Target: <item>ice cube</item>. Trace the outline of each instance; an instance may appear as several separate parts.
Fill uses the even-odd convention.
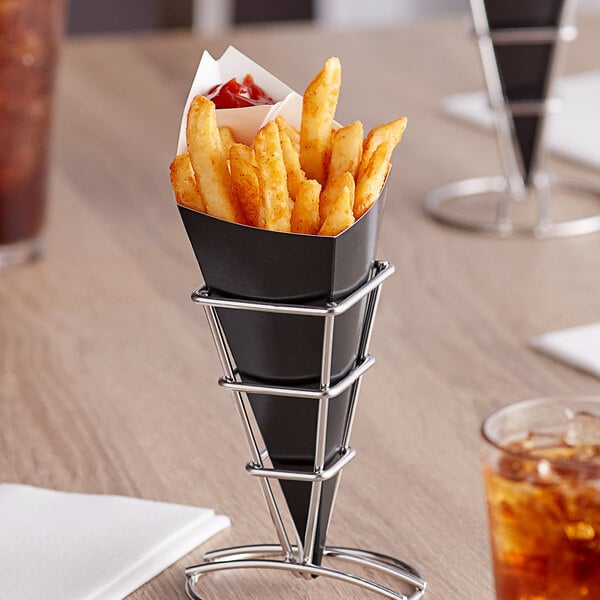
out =
[[[519,450],[528,453],[533,453],[537,450],[552,448],[563,445],[563,441],[561,436],[555,432],[535,431],[529,431],[526,438],[521,441]]]
[[[564,526],[564,529],[570,541],[590,541],[594,539],[596,535],[596,532],[592,524],[584,521],[578,521],[580,522],[569,523]]]
[[[584,411],[572,414],[563,436],[564,443],[572,447],[595,447],[600,449],[600,416]]]

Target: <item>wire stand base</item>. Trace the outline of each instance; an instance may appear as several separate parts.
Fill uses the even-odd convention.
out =
[[[510,195],[507,181],[504,176],[490,176],[457,181],[436,189],[427,196],[424,203],[424,210],[433,218],[441,223],[472,232],[493,234],[505,237],[516,235],[533,235],[537,238],[564,237],[586,234],[600,231],[600,212],[592,216],[558,222],[554,222],[549,215],[549,202],[553,189],[591,197],[600,201],[600,187],[593,184],[571,180],[556,179],[548,180],[545,186],[534,188],[537,195],[537,218],[532,225],[515,225],[511,216],[512,203],[528,200],[516,200]],[[488,197],[484,200],[496,203],[496,218],[487,220],[469,216],[452,209],[448,204],[460,198]]]
[[[351,562],[363,567],[383,573],[415,589],[409,596],[362,577],[327,567],[306,563],[301,564],[284,559],[285,553],[280,545],[254,545],[218,550],[205,554],[203,564],[186,568],[185,573],[187,578],[186,591],[191,600],[204,600],[196,590],[199,579],[209,573],[239,569],[266,569],[286,571],[308,579],[319,576],[326,577],[354,585],[393,600],[419,600],[425,593],[426,584],[413,567],[392,557],[369,551],[340,547],[324,547],[323,556],[328,559]]]
[[[368,281],[338,302],[330,302],[322,306],[290,304],[278,304],[217,296],[204,287],[193,291],[192,300],[204,307],[223,372],[218,384],[232,394],[252,460],[246,466],[247,473],[257,478],[279,541],[278,545],[245,546],[206,553],[203,564],[186,569],[186,591],[191,600],[203,600],[196,589],[199,578],[211,572],[244,569],[266,569],[286,571],[308,580],[321,576],[352,584],[393,600],[418,600],[424,595],[426,584],[414,568],[394,558],[368,551],[324,546],[317,528],[323,524],[326,530],[328,523],[319,523],[324,485],[337,478],[330,507],[334,502],[341,473],[357,452],[348,445],[354,421],[362,375],[374,365],[374,358],[367,353],[382,285],[394,272],[393,264],[383,261],[374,261]],[[320,374],[319,388],[283,387],[275,384],[244,381],[238,369],[216,309],[239,310],[281,315],[299,315],[323,321]],[[257,394],[302,399],[307,403],[318,403],[314,435],[314,463],[311,471],[274,468],[266,444],[260,442],[260,429],[251,417],[250,397]],[[364,308],[356,357],[351,370],[334,385],[331,377],[336,319],[364,300]],[[291,528],[286,528],[282,511],[284,507],[275,497],[272,485],[274,481],[292,481],[310,484],[310,497],[307,508],[306,526],[299,531],[292,517]],[[329,407],[345,390],[350,392],[348,408],[342,424],[343,428],[336,458],[326,461],[326,453]],[[409,596],[357,575],[321,565],[319,553],[327,560],[350,562],[386,575],[412,590]]]

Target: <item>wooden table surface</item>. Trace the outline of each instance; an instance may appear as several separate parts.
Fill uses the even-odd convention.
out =
[[[300,91],[330,54],[342,59],[343,81],[338,118],[342,123],[360,118],[367,127],[405,114],[410,127],[395,156],[379,256],[395,263],[397,274],[385,285],[371,348],[379,363],[365,378],[352,443],[359,454],[344,475],[330,531],[329,543],[379,550],[413,563],[428,581],[430,600],[479,600],[492,598],[483,498],[478,459],[480,420],[491,410],[511,401],[547,394],[600,394],[599,381],[528,350],[527,340],[538,333],[600,319],[600,235],[545,241],[478,236],[439,226],[423,215],[419,204],[430,189],[458,178],[498,173],[499,166],[493,137],[439,115],[439,101],[444,95],[483,86],[477,49],[461,21],[441,21],[390,30],[333,33],[305,26],[249,28],[211,39],[196,39],[185,33],[77,39],[66,44],[59,87],[46,256],[35,264],[0,273],[0,479],[72,491],[119,494],[212,507],[232,517],[233,527],[193,552],[132,595],[131,599],[184,599],[182,568],[200,561],[204,550],[230,545],[276,541],[256,482],[245,475],[246,449],[231,400],[215,383],[220,370],[202,311],[188,300],[201,278],[181,224],[168,184],[168,166],[174,151],[182,106],[200,54],[205,47],[218,56],[230,42]],[[365,597],[359,590],[320,579],[306,583],[284,574],[247,572],[207,579],[207,598],[299,599],[304,598],[351,599]],[[597,67],[600,19],[586,19],[569,51],[568,72]],[[557,170],[598,180],[597,174],[563,162],[554,162]]]

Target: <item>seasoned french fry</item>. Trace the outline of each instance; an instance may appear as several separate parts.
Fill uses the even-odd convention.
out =
[[[355,182],[351,173],[347,171],[330,183],[326,185],[321,195],[319,211],[320,219],[320,223],[323,224],[327,218],[332,208],[344,187],[348,187],[350,190],[353,197],[354,197],[355,187]]]
[[[232,193],[243,212],[247,223],[256,227],[265,227],[264,209],[261,203],[257,165],[254,150],[244,144],[234,143],[231,147],[229,153]]]
[[[229,151],[231,147],[235,142],[233,134],[231,130],[228,126],[220,126],[219,129],[219,133],[223,150],[226,157],[229,155]]]
[[[229,173],[227,166],[227,158],[223,150],[216,119],[216,112],[214,103],[203,96],[197,96],[193,99],[188,113],[186,135],[187,133],[187,146],[195,176],[205,201],[208,214],[228,221],[244,223],[242,212],[235,202],[230,193]]]
[[[299,154],[293,145],[286,131],[279,132],[282,151],[287,177],[287,184],[289,195],[295,201],[298,189],[302,182],[306,179],[305,175],[300,166]]]
[[[363,146],[363,124],[359,121],[355,121],[349,125],[339,129],[333,133],[333,137],[330,162],[327,181],[333,181],[348,170],[356,180],[356,178],[361,159]]]
[[[296,233],[313,234],[318,234],[320,224],[319,213],[319,200],[321,189],[321,185],[315,180],[307,180],[302,181],[299,186],[296,199],[292,210],[291,221],[291,231]]]
[[[353,210],[354,196],[350,188],[344,187],[342,191],[336,200],[327,218],[319,231],[319,235],[336,236],[349,227],[355,222],[355,218],[353,214]]]
[[[365,140],[363,148],[363,153],[359,170],[357,180],[361,178],[368,166],[373,154],[384,141],[389,141],[389,148],[390,155],[396,146],[401,140],[407,125],[407,119],[403,117],[391,122],[380,125],[372,129]]]
[[[170,178],[173,190],[178,204],[201,212],[206,212],[206,205],[196,181],[188,152],[175,157],[170,166]]]
[[[291,215],[292,203],[289,197],[287,187],[287,179],[279,135],[278,127],[274,121],[269,121],[256,135],[254,142],[254,148],[258,170],[258,177],[261,201],[264,208],[265,224],[266,229],[289,232],[291,228]]]
[[[341,82],[341,68],[339,58],[331,57],[306,89],[303,100],[300,141],[300,163],[308,178],[317,180],[325,185],[331,150],[332,134],[332,125],[337,104]]]
[[[360,218],[375,202],[381,193],[390,164],[389,160],[392,149],[389,141],[385,141],[378,146],[373,154],[363,174],[359,176],[356,187],[356,192],[353,211],[356,219]]]
[[[275,120],[279,129],[280,135],[284,132],[288,135],[292,144],[297,152],[299,152],[300,144],[300,132],[287,121],[282,115],[278,115]]]

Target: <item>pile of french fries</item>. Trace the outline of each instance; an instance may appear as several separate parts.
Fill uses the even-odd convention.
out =
[[[379,197],[389,169],[392,152],[401,139],[407,123],[406,117],[375,127],[363,141],[363,125],[359,120],[338,129],[333,128],[341,81],[341,66],[338,58],[332,56],[308,86],[304,94],[300,132],[280,116],[268,123],[258,131],[251,146],[235,142],[230,128],[217,126],[216,109],[212,101],[200,95],[193,99],[187,117],[187,152],[176,156],[171,165],[171,182],[178,204],[229,221],[277,231],[335,236],[349,227],[368,210]]]

